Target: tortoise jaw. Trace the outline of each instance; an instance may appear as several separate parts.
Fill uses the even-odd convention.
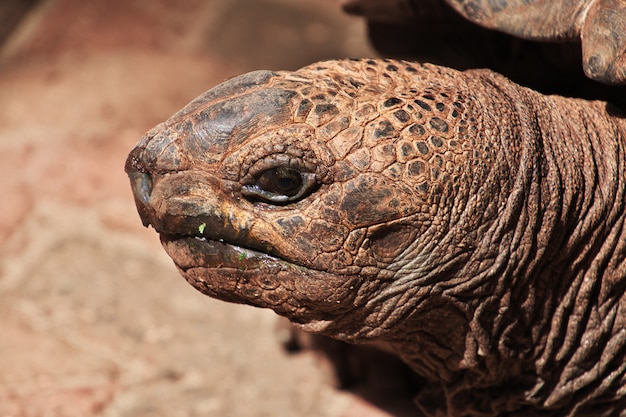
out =
[[[185,270],[192,268],[203,268],[207,269],[218,268],[256,269],[260,268],[275,267],[287,262],[265,253],[226,242],[222,239],[218,240],[212,240],[202,236],[186,235],[176,235],[164,233],[160,233],[161,243],[168,254],[180,269]]]
[[[345,314],[354,309],[357,292],[351,289],[358,286],[359,277],[336,275],[321,271],[300,266],[265,253],[224,242],[193,236],[161,234],[161,241],[166,252],[174,262],[187,282],[199,291],[211,297],[229,302],[247,304],[264,308],[269,308],[297,323],[321,326],[332,316]]]

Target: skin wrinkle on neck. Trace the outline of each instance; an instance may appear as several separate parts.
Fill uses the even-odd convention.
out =
[[[607,322],[624,301],[618,296],[614,296],[612,306],[601,306],[602,287],[612,284],[598,278],[606,271],[620,238],[623,221],[624,177],[624,167],[623,148],[617,144],[625,139],[616,131],[608,131],[595,123],[580,111],[579,118],[586,128],[582,133],[572,130],[571,135],[585,135],[586,141],[579,140],[585,146],[573,151],[558,141],[553,146],[563,148],[563,152],[575,152],[587,167],[571,172],[583,177],[580,181],[585,190],[577,195],[583,200],[576,205],[574,215],[578,222],[573,224],[565,249],[580,253],[575,259],[569,258],[569,273],[572,283],[566,290],[556,310],[561,326],[551,326],[546,347],[538,361],[539,369],[552,369],[556,363],[558,368],[567,367],[563,374],[556,378],[555,386],[545,404],[552,405],[565,401],[562,393],[569,393],[572,389],[562,389],[564,384],[570,385],[572,379],[571,370],[577,368],[588,361],[594,353],[584,346],[591,338],[596,339],[596,345],[616,331],[602,326],[601,330],[593,330],[599,325]],[[597,378],[584,382],[584,378],[576,378],[580,387],[594,383]],[[590,397],[603,395],[599,386],[595,392],[590,385]],[[609,160],[617,163],[606,166]],[[561,346],[556,345],[557,341],[562,341]],[[573,154],[569,161],[576,158]],[[568,259],[565,254],[561,259]],[[622,360],[625,354],[621,351]]]

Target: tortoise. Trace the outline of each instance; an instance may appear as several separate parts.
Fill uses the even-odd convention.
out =
[[[622,87],[626,82],[626,4],[619,0],[594,1],[590,0],[561,1],[555,0],[402,0],[392,1],[370,0],[341,0],[344,11],[367,17],[371,41],[386,56],[424,60],[460,69],[475,68],[490,68],[525,86],[547,93],[613,101],[625,105],[626,88]]]
[[[626,122],[624,110],[612,102],[541,94],[487,69],[458,70],[438,65],[393,59],[344,59],[315,63],[296,71],[256,71],[233,78],[211,89],[144,135],[129,155],[125,166],[143,225],[153,227],[184,278],[200,292],[222,300],[270,308],[304,330],[346,342],[382,344],[428,382],[415,397],[418,408],[425,416],[626,416]]]

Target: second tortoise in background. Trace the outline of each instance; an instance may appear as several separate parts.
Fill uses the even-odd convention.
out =
[[[505,75],[518,83],[544,93],[611,101],[626,107],[626,3],[620,0],[577,0],[571,1],[539,0],[399,0],[395,1],[367,0],[340,0],[345,11],[364,16],[368,21],[370,39],[383,55],[433,62],[459,69],[488,68]]]

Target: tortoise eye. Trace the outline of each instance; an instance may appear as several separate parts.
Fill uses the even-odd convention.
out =
[[[292,168],[282,167],[277,167],[262,172],[256,177],[254,184],[245,185],[242,189],[242,194],[246,196],[272,203],[286,203],[296,201],[305,196],[315,185],[315,174],[307,172],[302,172]]]
[[[262,173],[257,180],[257,185],[262,189],[266,191],[291,197],[297,194],[302,184],[302,179],[300,173],[295,170],[287,168],[275,168]]]

